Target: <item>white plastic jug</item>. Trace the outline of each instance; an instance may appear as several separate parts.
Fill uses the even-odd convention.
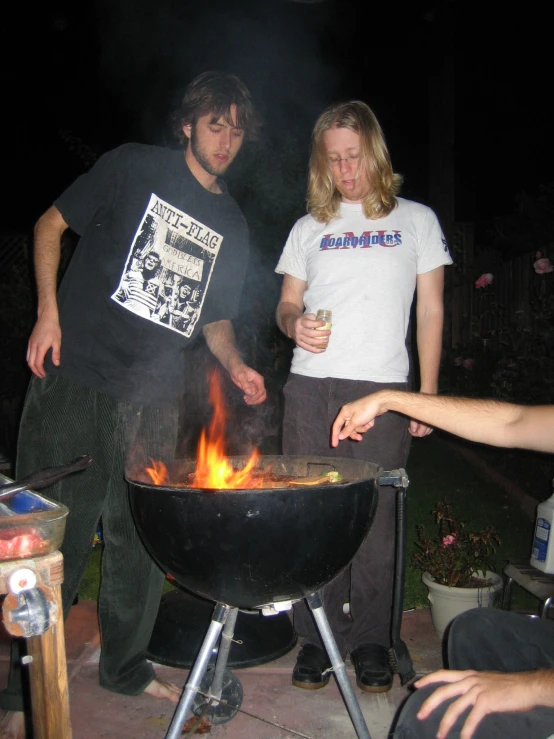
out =
[[[537,507],[537,513],[534,538],[530,562],[532,566],[548,574],[554,574],[554,534],[553,530],[554,522],[554,492],[551,497],[541,503]]]

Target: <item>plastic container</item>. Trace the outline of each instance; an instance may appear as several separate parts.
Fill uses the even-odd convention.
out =
[[[530,561],[532,566],[548,574],[554,574],[554,536],[553,532],[554,516],[554,492],[549,498],[538,505],[532,553]]]
[[[69,510],[65,505],[52,501],[36,492],[22,491],[0,501],[0,561],[30,558],[51,553],[61,546],[65,532],[66,520]],[[13,481],[0,474],[0,486]]]
[[[318,309],[316,316],[316,320],[323,320],[326,322],[325,325],[319,327],[315,330],[331,330],[332,326],[332,311],[323,309]],[[327,343],[321,345],[321,348],[327,347]]]

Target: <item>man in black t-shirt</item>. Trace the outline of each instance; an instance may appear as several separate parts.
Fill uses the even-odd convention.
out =
[[[221,178],[246,139],[254,137],[259,123],[248,90],[235,75],[207,71],[188,86],[175,122],[181,150],[127,143],[103,155],[89,171],[77,179],[38,220],[35,229],[35,267],[38,296],[38,318],[28,343],[27,362],[33,373],[21,420],[16,471],[18,480],[36,469],[62,464],[81,454],[92,454],[93,466],[50,487],[45,494],[70,508],[62,551],[64,558],[63,604],[65,617],[76,596],[100,517],[103,525],[104,547],[99,613],[102,647],[99,668],[100,683],[107,689],[129,695],[147,694],[177,702],[181,691],[177,686],[159,681],[145,655],[157,613],[165,575],[147,554],[134,527],[125,479],[132,453],[146,463],[150,458],[172,459],[176,444],[178,399],[184,382],[183,353],[202,331],[207,344],[251,406],[266,400],[263,376],[245,364],[237,349],[231,320],[237,316],[248,260],[248,230],[243,216]],[[0,696],[0,706],[6,710],[0,730],[12,737],[24,737],[23,704],[18,670],[11,669],[8,687]],[[181,326],[160,319],[170,283],[193,285]],[[56,286],[62,234],[70,227],[80,239],[57,293]],[[17,650],[12,649],[12,667],[18,663]]]

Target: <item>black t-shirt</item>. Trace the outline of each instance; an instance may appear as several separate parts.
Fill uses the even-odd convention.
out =
[[[223,192],[219,195],[206,191],[194,177],[185,162],[183,152],[146,145],[126,144],[103,155],[88,173],[78,178],[54,203],[71,229],[81,237],[61,284],[58,297],[62,334],[61,365],[56,369],[47,357],[47,372],[57,373],[113,396],[151,404],[173,402],[182,389],[184,366],[182,353],[205,324],[236,317],[248,260],[248,231],[244,217],[222,181],[218,182]]]

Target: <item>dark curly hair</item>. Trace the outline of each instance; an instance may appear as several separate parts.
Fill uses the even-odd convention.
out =
[[[186,90],[179,106],[172,118],[173,124],[173,132],[180,145],[185,149],[188,141],[182,130],[185,124],[195,124],[200,117],[212,113],[216,118],[223,117],[230,125],[237,125],[244,130],[246,138],[252,140],[257,137],[261,123],[252,101],[250,93],[242,81],[235,74],[213,70],[201,74],[191,81]],[[236,105],[237,121],[231,121],[231,108],[232,104]]]

